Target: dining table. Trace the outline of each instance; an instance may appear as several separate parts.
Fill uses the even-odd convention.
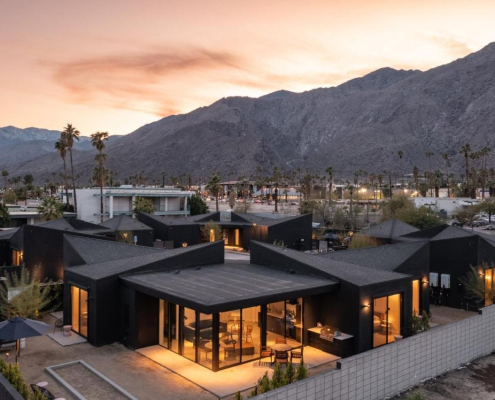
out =
[[[270,346],[273,350],[280,351],[288,351],[292,349],[292,346],[288,344],[282,343],[278,343]]]

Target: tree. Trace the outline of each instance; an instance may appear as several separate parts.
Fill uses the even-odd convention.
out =
[[[285,385],[284,379],[284,375],[283,373],[279,362],[276,362],[272,376],[271,383],[271,387],[272,389],[276,389]]]
[[[402,221],[421,230],[430,228],[441,224],[442,222],[438,215],[434,212],[427,206],[423,206],[416,208],[413,204],[413,208],[408,208],[401,210],[397,211],[397,218]]]
[[[243,400],[243,397],[239,391],[237,392],[236,393],[233,400]]]
[[[28,174],[24,176],[23,180],[23,184],[26,186],[32,185],[34,181],[34,178],[32,174]]]
[[[251,208],[251,203],[246,200],[248,199],[245,199],[240,202],[236,204],[234,203],[235,204],[233,209],[235,212],[242,213],[248,213],[248,212]]]
[[[38,208],[38,212],[39,212],[42,220],[47,221],[54,220],[60,218],[63,214],[63,210],[64,206],[60,203],[53,197],[45,197]]]
[[[465,225],[467,225],[471,224],[476,220],[478,219],[478,210],[477,206],[467,206],[465,207],[459,207],[456,211],[452,213],[452,216],[456,219],[457,219],[461,227]]]
[[[135,200],[133,204],[133,215],[136,216],[140,212],[152,214],[155,212],[155,208],[152,200],[144,197],[138,196]]]
[[[466,143],[465,145],[461,147],[459,153],[463,155],[465,159],[465,163],[466,183],[466,191],[465,195],[469,196],[470,192],[469,171],[469,158],[471,150],[470,144]]]
[[[9,190],[4,193],[2,198],[4,204],[17,204],[17,198],[15,192],[11,190]]]
[[[327,167],[325,171],[327,174],[329,178],[329,201],[332,201],[333,185],[334,174],[334,170],[333,167]]]
[[[219,211],[218,198],[221,191],[220,178],[220,176],[216,173],[212,175],[211,175],[209,180],[206,186],[207,191],[213,196],[215,197],[216,207],[216,212],[218,212]]]
[[[215,222],[211,220],[210,221],[205,224],[205,225],[201,227],[201,233],[202,237],[205,242],[212,242],[217,241],[222,239],[222,230],[218,224],[218,223]]]
[[[487,177],[487,170],[486,159],[490,152],[491,152],[491,148],[487,147],[483,147],[479,152],[479,154],[482,160],[481,171],[481,177],[480,177],[482,189],[482,197],[484,200],[485,196],[485,192]]]
[[[8,207],[4,203],[0,203],[0,227],[9,227],[10,223],[10,216]]]
[[[429,184],[430,192],[430,196],[433,197],[432,177],[432,175],[431,158],[435,153],[430,151],[426,151],[428,152],[425,152],[425,156],[427,157],[429,166],[428,175],[427,173]]]
[[[7,189],[7,177],[9,176],[9,172],[6,170],[2,170],[2,175],[4,179],[4,187],[6,191]]]
[[[299,365],[299,366],[297,369],[296,376],[296,380],[299,381],[300,381],[307,378],[309,375],[309,373],[307,369],[304,365],[302,358]]]
[[[280,171],[279,171],[278,167],[274,167],[273,172],[271,179],[274,186],[275,186],[275,190],[272,196],[273,199],[275,203],[275,212],[278,212],[278,200],[279,202],[278,196],[279,188],[279,184],[281,177]]]
[[[483,264],[476,267],[470,265],[470,271],[467,272],[465,276],[459,278],[459,282],[463,285],[464,295],[465,299],[469,301],[473,301],[478,307],[492,304],[495,296],[495,286],[492,282],[491,286],[486,285],[485,281],[485,277],[487,270],[492,268],[485,264]]]
[[[442,154],[442,158],[445,160],[445,164],[446,182],[448,192],[448,196],[450,199],[450,191],[449,172],[449,168],[448,170],[449,164],[450,154],[446,152]]]
[[[190,207],[190,215],[192,216],[197,215],[204,214],[209,212],[209,208],[207,204],[197,195],[192,195],[189,201]]]
[[[70,158],[71,174],[72,185],[74,200],[74,209],[77,213],[77,200],[75,180],[72,149],[74,144],[74,140],[79,141],[80,133],[72,124],[67,124],[67,125],[60,134],[65,140],[67,144],[67,147],[69,151]]]
[[[26,268],[22,267],[21,271],[19,275],[15,273],[10,274],[4,282],[5,285],[0,285],[0,301],[2,305],[0,312],[2,316],[6,319],[16,316],[24,318],[34,318],[38,316],[39,312],[46,308],[53,299],[50,282],[48,282],[42,285],[37,281],[32,278],[29,272]]]
[[[295,380],[296,371],[292,362],[290,361],[289,361],[284,372],[284,380],[286,384],[290,384],[294,382]]]
[[[414,207],[413,203],[405,196],[401,195],[400,196],[396,196],[388,201],[382,205],[382,221],[386,221],[390,219],[394,219],[398,218],[399,210],[410,209]]]
[[[413,169],[413,178],[415,185],[415,189],[418,193],[419,191],[419,170],[417,166],[414,166]]]
[[[402,161],[404,153],[402,150],[399,150],[398,153],[400,165],[401,184],[401,185],[403,193],[405,193],[404,180],[403,163]]]
[[[67,147],[67,143],[65,139],[64,138],[60,138],[55,144],[55,148],[56,150],[59,154],[63,161],[64,171],[64,173],[63,178],[65,183],[66,199],[66,203],[67,211],[69,208],[69,200],[68,191],[67,174],[66,159]]]
[[[492,216],[495,215],[495,198],[491,197],[486,199],[481,203],[477,206],[477,207],[479,211],[487,214],[488,216],[489,221],[490,225],[492,221]]]
[[[100,190],[100,214],[101,222],[103,222],[103,215],[104,211],[103,206],[103,186],[105,181],[104,164],[106,160],[106,155],[102,152],[105,148],[105,143],[109,138],[108,132],[99,132],[99,131],[91,135],[91,141],[93,148],[94,146],[99,153],[95,156],[98,166],[98,174]]]

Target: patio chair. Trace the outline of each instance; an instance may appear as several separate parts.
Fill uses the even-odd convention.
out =
[[[212,342],[209,340],[201,339],[199,349],[200,349],[200,353],[203,352],[205,353],[205,361],[208,361],[208,354],[212,352],[213,349],[211,345]]]
[[[279,364],[283,364],[287,365],[288,361],[288,352],[286,351],[275,351],[275,362],[278,362]]]
[[[275,343],[278,344],[287,344],[287,340],[284,338],[276,338]]]
[[[240,324],[236,324],[238,323],[231,325],[231,335],[237,335],[239,339],[241,333],[240,328]]]
[[[35,394],[37,390],[38,391],[48,400],[55,400],[56,398],[48,389],[41,387],[35,384],[31,384],[30,386]]]
[[[294,359],[302,360],[302,351],[300,350],[292,350],[291,353],[291,362],[293,362],[293,358]]]
[[[261,359],[263,358],[270,357],[270,364],[273,364],[273,354],[274,356],[273,350],[269,347],[265,346],[261,346],[260,349],[260,354],[259,365],[261,365]]]
[[[248,342],[248,338],[249,340],[250,338],[252,343],[253,341],[252,335],[253,327],[252,325],[247,325],[246,328],[246,332],[244,333],[245,337],[245,341]]]
[[[57,328],[61,330],[62,332],[64,324],[63,325],[63,320],[64,319],[60,318],[58,319],[57,319],[54,326],[53,333],[55,333],[55,331]]]

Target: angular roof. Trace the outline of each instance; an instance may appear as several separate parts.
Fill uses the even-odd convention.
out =
[[[336,260],[348,263],[381,270],[394,271],[412,256],[423,249],[427,244],[427,240],[404,243],[385,245],[370,248],[322,253],[317,256],[326,259]]]
[[[74,218],[58,218],[58,219],[47,221],[35,226],[46,228],[59,230],[76,232],[93,233],[111,233],[112,231],[108,228],[81,220]]]
[[[19,228],[10,228],[12,229],[0,230],[0,240],[8,240],[17,232]]]
[[[278,216],[274,217],[263,216],[255,214],[249,213],[240,213],[232,212],[232,222],[236,222],[255,223],[262,226],[271,226],[282,223],[288,221],[304,217],[304,214],[295,216],[281,217]]]
[[[284,300],[288,298],[315,295],[332,291],[337,289],[338,283],[333,280],[289,272],[244,262],[229,261],[228,263],[186,268],[176,271],[162,271],[137,274],[121,277],[123,281],[144,292],[197,310],[204,313],[212,313],[255,306],[261,304]]]
[[[390,239],[411,233],[419,231],[420,230],[406,223],[396,219],[392,219],[379,224],[374,226],[367,229],[362,232],[366,236],[375,238]]]
[[[148,230],[152,230],[152,228],[148,226],[134,218],[123,214],[117,216],[107,220],[99,225],[116,231],[131,231]]]
[[[454,226],[448,226],[448,227],[432,238],[431,241],[445,240],[449,239],[453,239],[465,237],[469,237],[476,236],[476,234],[460,227]]]
[[[282,256],[296,261],[310,268],[313,268],[322,275],[331,278],[348,282],[357,286],[365,286],[390,281],[406,278],[410,276],[405,274],[358,265],[343,261],[324,258],[317,255],[305,253],[268,244],[251,241],[257,245],[263,247],[279,254],[278,260],[283,264]]]
[[[415,232],[404,235],[403,235],[399,238],[395,238],[402,240],[402,239],[411,240],[419,240],[430,239],[436,236],[444,230],[448,228],[450,226],[446,224],[442,224],[444,225],[440,225],[425,229]]]
[[[178,225],[176,226],[184,225],[188,225],[197,224],[196,220],[194,218],[188,217],[177,217],[163,216],[147,213],[140,213],[142,212],[138,213],[141,214],[146,217],[150,218],[162,224],[167,225]],[[202,214],[203,216],[206,214]]]
[[[84,264],[90,264],[101,263],[109,261],[119,260],[152,254],[163,253],[164,249],[122,243],[106,240],[70,235],[64,235],[65,240],[84,262]]]
[[[211,246],[218,242],[195,245],[184,248],[179,248],[167,250],[154,249],[150,247],[138,246],[133,246],[139,248],[153,250],[146,254],[141,254],[130,257],[116,259],[98,262],[92,257],[92,264],[69,267],[68,269],[73,273],[90,278],[95,280],[131,272],[142,267],[186,253],[196,251],[202,247]],[[125,245],[129,247],[134,245]],[[109,242],[114,244],[116,242]]]

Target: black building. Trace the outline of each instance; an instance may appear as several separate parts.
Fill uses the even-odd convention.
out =
[[[182,218],[166,217],[143,213],[138,213],[138,220],[152,228],[156,239],[163,241],[168,248],[175,248],[180,247],[184,244],[193,245],[207,241],[201,235],[201,228],[211,221],[219,225],[223,233],[223,238],[226,248],[250,250],[250,241],[254,240],[267,243],[283,242],[286,247],[299,250],[309,250],[311,245],[312,225],[312,218],[311,214],[289,217],[270,217],[253,214],[243,214],[232,212],[230,221],[224,221],[220,219],[220,213],[211,213]]]
[[[224,242],[220,241],[168,250],[110,242],[74,236],[64,236],[64,322],[94,345],[99,346],[118,341],[133,349],[156,345],[160,345],[214,371],[260,358],[260,346],[273,346],[280,337],[292,348],[310,346],[343,357],[389,343],[408,334],[409,319],[413,312],[414,281],[419,277],[394,271],[409,263],[420,270],[411,259],[416,255],[422,255],[422,247],[416,243],[391,246],[396,261],[383,268],[378,267],[380,254],[374,256],[375,261],[366,266],[356,259],[346,261],[313,255],[254,241],[250,243],[251,255],[250,262],[224,260]]]
[[[120,235],[123,240],[128,239],[130,243],[134,243],[138,245],[152,247],[154,243],[154,234],[152,228],[133,218],[124,214],[122,214],[105,221],[100,224],[100,226],[110,229],[115,232],[116,235]],[[125,237],[129,234],[129,238]]]
[[[420,230],[408,224],[397,219],[392,219],[379,224],[362,231],[363,234],[369,237],[374,239],[378,245],[390,244],[393,243],[394,239],[407,234],[414,233]]]

